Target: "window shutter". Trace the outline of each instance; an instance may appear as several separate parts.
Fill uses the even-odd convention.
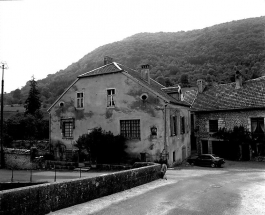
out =
[[[178,133],[178,115],[175,116],[175,120],[176,132],[176,136]]]
[[[189,125],[190,123],[189,112],[188,115],[186,119],[186,131],[188,134],[189,130]]]
[[[170,115],[170,131],[172,137],[173,135],[173,117],[174,116]]]
[[[75,119],[74,118],[72,119],[73,125],[73,129],[75,129]]]

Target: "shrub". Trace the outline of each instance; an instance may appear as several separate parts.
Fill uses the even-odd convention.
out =
[[[80,136],[77,141],[76,145],[79,149],[80,153],[83,149],[86,149],[90,158],[92,162],[101,163],[119,163],[123,161],[124,161],[126,153],[125,154],[126,144],[126,138],[120,135],[113,135],[113,133],[102,130],[102,128],[94,128],[91,133]]]

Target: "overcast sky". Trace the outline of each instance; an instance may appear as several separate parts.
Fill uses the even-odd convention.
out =
[[[85,55],[100,46],[120,40],[140,32],[170,32],[185,31],[205,28],[213,25],[231,21],[254,17],[259,17],[265,15],[265,0],[56,0],[46,1],[36,0],[32,1],[28,0],[22,1],[0,1],[0,62],[5,61],[8,65],[9,69],[5,71],[5,92],[9,92],[23,86],[33,75],[37,80],[44,78],[49,74],[53,74],[60,70],[77,61]]]

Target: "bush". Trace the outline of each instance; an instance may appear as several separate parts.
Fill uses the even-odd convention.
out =
[[[44,156],[44,160],[54,160],[54,155],[50,153],[45,153]]]
[[[79,149],[80,153],[83,149],[86,149],[91,160],[96,163],[119,163],[123,161],[124,161],[126,155],[125,151],[126,147],[126,138],[120,135],[118,135],[114,136],[113,133],[102,130],[102,128],[94,128],[91,133],[80,136],[77,141],[76,145]]]

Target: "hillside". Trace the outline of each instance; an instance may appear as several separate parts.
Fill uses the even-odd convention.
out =
[[[61,70],[54,74],[50,74],[44,79],[38,81],[38,85],[41,93],[41,98],[44,104],[51,104],[70,84],[78,75],[103,65],[103,57],[107,55],[113,58],[115,61],[135,69],[138,69],[141,64],[146,63],[151,64],[151,77],[166,85],[171,85],[176,83],[185,82],[184,74],[188,75],[189,85],[195,85],[197,78],[204,78],[209,82],[225,83],[233,81],[234,67],[236,66],[249,79],[261,76],[265,70],[265,17],[258,17],[225,23],[202,29],[184,32],[168,33],[163,32],[155,33],[140,33],[124,39],[120,41],[102,46],[89,53],[77,62],[69,66],[65,70]],[[13,91],[6,96],[6,103],[23,103],[26,97],[29,88],[28,84],[20,90]]]

